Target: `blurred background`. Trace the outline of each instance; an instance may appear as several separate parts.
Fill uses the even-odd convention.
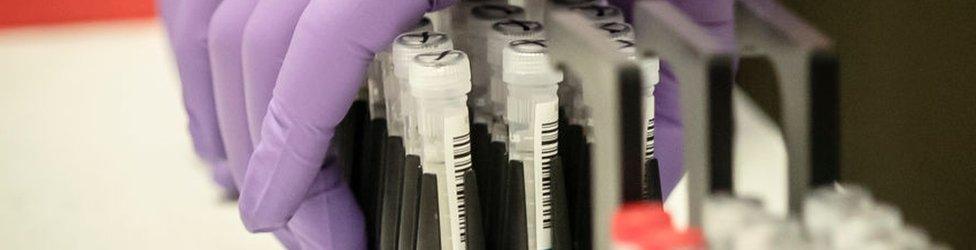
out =
[[[197,160],[190,144],[175,66],[162,28],[155,19],[154,3],[149,0],[0,0],[0,249],[282,249],[269,234],[249,234],[240,223],[235,202],[227,201],[211,179],[209,168]]]
[[[0,0],[0,249],[271,249],[279,247],[269,235],[249,235],[242,227],[236,213],[236,205],[224,199],[212,183],[206,169],[192,154],[175,69],[161,26],[155,20],[152,0]],[[842,179],[865,185],[881,200],[892,202],[901,208],[908,222],[923,227],[937,239],[962,250],[975,246],[976,196],[976,66],[976,1],[782,0],[786,4],[835,40],[842,70]],[[768,66],[763,60],[743,60],[738,79],[751,84],[743,86],[772,117],[778,117],[777,102]]]
[[[939,240],[948,242],[957,249],[976,248],[976,216],[971,215],[976,209],[976,137],[976,27],[976,1],[962,0],[930,1],[850,0],[780,0],[835,41],[835,50],[841,61],[842,178],[845,182],[858,183],[868,187],[879,199],[894,203],[901,209],[907,221],[921,226]],[[753,85],[743,85],[773,117],[779,117],[770,70],[763,60],[743,60],[738,78]]]

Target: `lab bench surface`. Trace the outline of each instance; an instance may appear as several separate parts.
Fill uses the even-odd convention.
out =
[[[225,200],[211,178],[208,167],[196,159],[189,139],[176,72],[161,27],[152,21],[128,21],[22,28],[0,30],[0,224],[0,249],[282,249],[269,234],[252,235],[245,230],[238,216],[236,204]]]

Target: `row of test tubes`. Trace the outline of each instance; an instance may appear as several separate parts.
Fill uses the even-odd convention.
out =
[[[776,69],[786,86],[787,106],[802,108],[785,118],[790,159],[789,213],[786,218],[764,212],[760,201],[732,196],[731,118],[732,51],[719,46],[677,8],[663,1],[647,1],[636,4],[634,26],[625,22],[622,10],[592,0],[521,1],[461,0],[453,7],[428,15],[409,31],[396,37],[388,50],[378,54],[369,68],[367,90],[370,124],[383,127],[366,151],[381,156],[373,161],[378,182],[365,203],[374,249],[927,249],[941,249],[920,230],[903,224],[896,208],[872,200],[861,188],[832,186],[837,170],[822,165],[837,164],[835,152],[820,149],[836,144],[836,136],[807,136],[821,131],[836,132],[829,115],[830,88],[805,87],[806,80],[816,81],[832,71],[818,73],[816,61],[830,42],[770,0],[737,0],[740,43],[768,49],[742,53],[769,54],[775,63],[797,66]],[[661,59],[668,62],[681,83],[682,114],[686,128],[684,156],[689,183],[684,223],[674,223],[664,207],[654,140],[655,89],[660,80]],[[811,72],[805,71],[810,56],[814,61]],[[821,187],[808,196],[808,187]]]
[[[485,198],[479,202],[492,204],[500,211],[508,191],[521,193],[523,208],[514,208],[523,216],[524,246],[529,249],[553,249],[552,166],[557,159],[560,100],[557,94],[564,75],[552,65],[547,55],[547,44],[542,20],[527,20],[524,8],[495,1],[463,1],[440,15],[434,14],[433,19],[450,20],[450,28],[434,31],[433,27],[442,26],[425,18],[411,31],[398,36],[388,52],[378,54],[370,69],[371,75],[368,86],[371,120],[386,120],[387,136],[402,139],[407,168],[411,158],[418,158],[421,174],[436,176],[437,217],[440,248],[460,249],[470,247],[466,212],[467,204],[464,175],[473,165],[472,137],[491,139],[484,146],[500,148],[496,158],[486,161],[506,165],[510,161],[517,161],[521,165],[519,177],[522,190],[498,190],[479,193]],[[397,248],[421,248],[422,214],[415,217],[400,212],[398,222],[400,231]],[[595,23],[605,24],[603,11],[610,9],[612,18],[622,24],[621,11],[588,1],[576,2],[557,1],[546,7],[574,9],[594,18]],[[400,195],[400,209],[423,205],[409,193],[422,192],[423,188],[409,187],[412,181],[405,179],[399,182],[404,191]],[[500,170],[484,170],[485,179],[499,180],[507,174]],[[505,183],[484,182],[484,189],[492,189]],[[402,238],[417,234],[415,242],[405,244]],[[384,241],[383,233],[379,233],[379,241]],[[471,132],[487,134],[471,136]],[[378,246],[393,246],[382,242]],[[412,172],[408,169],[399,174]]]
[[[479,32],[458,32],[454,35],[433,31],[431,22],[426,18],[413,30],[397,37],[388,53],[380,53],[374,63],[369,81],[370,105],[372,113],[383,113],[381,118],[387,120],[388,136],[402,138],[404,154],[420,159],[418,166],[423,174],[435,177],[436,195],[436,247],[447,249],[466,249],[473,244],[469,243],[467,207],[465,176],[472,164],[471,139],[469,122],[468,93],[475,89],[472,98],[474,117],[475,123],[508,124],[503,115],[492,113],[491,106],[505,107],[508,101],[505,95],[490,95],[485,84],[491,82],[496,85],[495,90],[507,93],[501,79],[504,75],[516,93],[545,98],[545,88],[550,89],[551,102],[555,102],[555,84],[559,81],[536,81],[542,78],[560,77],[545,60],[545,45],[540,36],[524,37],[537,39],[524,41],[519,45],[507,46],[507,42],[492,41],[491,57],[493,72],[484,72],[487,60],[485,51],[468,49],[467,53],[453,48],[456,40],[458,47],[483,48],[488,40]],[[422,211],[415,216],[401,212],[396,221],[379,219],[383,223],[400,223],[396,244],[378,243],[379,246],[393,249],[408,248],[426,248],[432,245],[422,237],[425,225]],[[521,8],[505,5],[471,6],[470,22],[463,22],[482,29],[496,27],[503,31],[506,24],[494,25],[493,19],[507,19],[521,13]],[[405,188],[400,197],[400,208],[414,207],[427,208],[412,193],[426,190],[415,186]],[[523,126],[524,121],[534,122],[532,110],[527,113],[518,105],[512,105],[513,115],[519,119],[511,123]],[[505,48],[506,62],[523,63],[527,69],[503,72],[500,66],[502,48]],[[533,136],[530,127],[520,132],[516,140],[530,142],[544,136]],[[536,31],[541,31],[541,24],[513,21],[506,23],[517,26],[515,32],[524,25],[535,25]],[[381,232],[379,239],[394,242],[389,239],[388,232]],[[410,185],[411,180],[402,180],[400,184]],[[454,8],[468,8],[463,2]],[[506,135],[500,136],[500,140],[507,141],[507,130]],[[508,110],[501,108],[495,113],[503,113]],[[536,90],[541,84],[544,88],[541,92]],[[512,154],[520,158],[524,154]]]

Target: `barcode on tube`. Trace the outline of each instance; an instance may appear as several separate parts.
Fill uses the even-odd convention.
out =
[[[460,241],[462,245],[466,245],[466,207],[465,198],[464,175],[466,171],[472,166],[472,160],[470,142],[470,133],[466,133],[460,136],[453,137],[453,153],[454,163],[453,167],[454,171],[454,179],[456,196],[457,218],[459,229]]]
[[[645,161],[649,161],[654,158],[654,120],[655,119],[651,118],[647,120],[646,130],[645,133],[646,133],[645,150]]]
[[[542,155],[541,164],[542,195],[543,207],[543,228],[551,228],[552,222],[552,200],[551,196],[552,186],[552,176],[551,167],[553,159],[557,156],[557,150],[558,146],[557,142],[558,138],[558,121],[553,121],[542,125],[541,141],[542,145],[541,157]]]

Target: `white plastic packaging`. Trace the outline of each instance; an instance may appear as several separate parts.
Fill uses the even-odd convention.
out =
[[[806,198],[803,209],[803,220],[807,231],[814,245],[821,247],[828,247],[833,244],[832,240],[834,233],[839,225],[845,221],[854,213],[871,206],[874,202],[872,197],[866,190],[856,187],[846,187],[843,192],[839,192],[831,188],[820,189],[816,190]]]
[[[933,244],[925,232],[916,228],[905,224],[900,211],[891,205],[875,201],[865,189],[854,186],[838,186],[818,189],[808,196],[804,204],[804,220],[806,224],[806,229],[812,240],[814,247],[818,249],[940,249],[939,245]]]
[[[732,249],[736,233],[751,224],[758,223],[765,219],[766,215],[762,211],[762,205],[757,201],[753,200],[739,199],[728,196],[716,196],[709,199],[705,202],[703,210],[702,225],[703,232],[709,244],[710,249]]]
[[[801,227],[797,221],[790,219],[781,219],[775,218],[770,214],[766,213],[764,218],[746,225],[737,232],[733,232],[734,236],[731,240],[731,249],[738,250],[775,250],[784,249],[799,250],[810,249],[810,246],[803,233]]]

